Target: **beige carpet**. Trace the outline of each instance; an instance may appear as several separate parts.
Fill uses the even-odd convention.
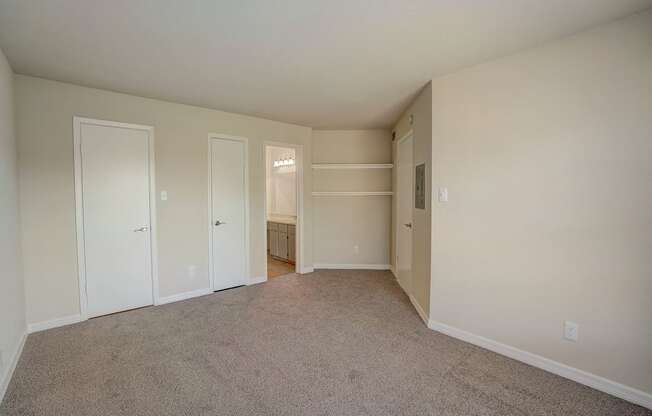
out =
[[[545,372],[429,330],[423,324],[389,273],[378,271],[321,271],[305,276],[288,275],[263,284],[231,290],[165,306],[146,308],[30,335],[0,411],[0,415],[316,415],[576,415],[599,416],[652,415],[650,411]]]

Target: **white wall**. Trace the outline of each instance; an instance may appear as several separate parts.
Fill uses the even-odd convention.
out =
[[[340,265],[355,265],[355,267],[387,267],[390,262],[391,197],[385,196],[367,196],[363,197],[313,197],[314,217],[314,238],[315,266],[336,267]],[[391,163],[391,133],[386,130],[314,130],[313,135],[313,152],[312,157],[314,163]],[[391,191],[391,169],[344,170],[317,170],[312,170],[314,191]]]
[[[312,136],[310,128],[206,109],[149,99],[24,76],[15,76],[16,123],[19,146],[21,220],[28,323],[35,323],[79,314],[78,284],[76,253],[72,139],[72,120],[74,115],[155,126],[156,191],[167,190],[169,199],[157,202],[160,295],[164,297],[209,287],[208,272],[208,133],[222,133],[249,138],[250,196],[250,266],[252,277],[264,277],[266,257],[265,253],[264,180],[265,159],[263,145],[266,140],[304,145],[305,164],[310,165]],[[304,266],[312,266],[312,223],[311,174],[302,178],[305,191],[304,205]],[[187,268],[192,265],[196,266],[196,273],[193,277]]]
[[[432,284],[430,298],[430,319],[525,350],[652,394],[652,10],[557,42],[432,80],[433,187],[448,186],[450,202],[433,204]],[[565,319],[579,323],[579,343],[562,340],[562,324]]]
[[[268,146],[266,162],[267,168],[267,213],[268,217],[272,216],[297,217],[297,202],[296,204],[297,193],[296,180],[297,168],[296,164],[288,166],[278,167],[273,166],[274,160],[291,159],[296,159],[294,148],[287,148],[272,146]]]
[[[19,230],[17,153],[14,129],[13,96],[13,73],[4,55],[0,50],[0,357],[0,402],[9,380],[9,373],[13,362],[26,331],[24,295],[24,286],[21,272]]]

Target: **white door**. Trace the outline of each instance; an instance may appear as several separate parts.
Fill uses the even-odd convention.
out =
[[[397,237],[397,261],[398,279],[399,283],[403,289],[408,295],[412,295],[412,208],[414,200],[414,175],[413,152],[413,139],[410,135],[409,137],[401,141],[398,146],[397,197],[398,210],[397,215],[398,226]]]
[[[93,317],[153,304],[153,287],[151,242],[149,153],[151,136],[149,130],[96,124],[76,120],[78,135],[80,173],[83,229],[83,256],[85,275],[87,315]]]
[[[235,140],[213,138],[211,142],[211,208],[212,268],[213,291],[247,284],[246,267],[246,211],[245,159],[246,155],[244,142]]]

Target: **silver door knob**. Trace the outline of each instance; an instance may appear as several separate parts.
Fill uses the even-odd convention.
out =
[[[215,227],[216,226],[222,225],[227,223],[226,222],[222,222],[219,220],[218,219],[215,223]]]
[[[411,229],[412,227],[412,223],[407,223],[402,225],[404,225],[404,226]]]
[[[134,232],[144,232],[148,231],[148,227],[146,226],[142,226],[142,227],[135,229],[134,228]]]

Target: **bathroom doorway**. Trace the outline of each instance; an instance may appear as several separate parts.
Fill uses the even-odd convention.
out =
[[[297,153],[295,147],[284,147],[280,145],[265,145],[266,174],[266,238],[267,280],[296,272],[297,265],[298,217],[298,173]]]

